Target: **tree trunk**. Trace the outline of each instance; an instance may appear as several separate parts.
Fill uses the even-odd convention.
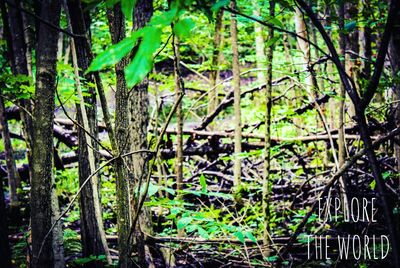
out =
[[[312,93],[314,90],[314,83],[313,78],[310,72],[309,71],[309,67],[311,59],[311,55],[310,46],[308,42],[300,38],[297,38],[297,40],[298,46],[303,55],[303,70],[306,74],[305,81],[305,86],[308,93]],[[295,8],[295,19],[296,33],[300,36],[306,39],[308,39],[308,34],[306,24],[303,18],[303,14],[299,8]]]
[[[340,88],[340,93],[339,108],[338,133],[339,137],[338,142],[338,161],[340,167],[344,165],[346,157],[345,130],[345,112],[344,108],[345,104],[346,94],[345,86],[342,81]],[[339,46],[340,54],[343,58],[341,62],[342,66],[346,66],[345,54],[346,48],[346,37],[344,33],[344,17],[345,13],[344,8],[344,3],[340,3],[338,7],[339,25],[340,32],[339,33]],[[341,197],[343,201],[344,206],[348,208],[348,202],[347,200],[345,174],[339,180]]]
[[[116,185],[116,204],[117,210],[116,212],[118,228],[118,240],[119,262],[119,267],[131,267],[131,262],[129,257],[130,247],[130,242],[129,240],[131,220],[130,207],[130,194],[128,181],[127,177],[128,173],[125,167],[123,159],[120,158],[115,161]],[[116,102],[115,119],[115,135],[117,150],[113,153],[117,155],[122,154],[125,150],[125,142],[128,136],[127,125],[128,127],[128,102],[127,100],[128,92],[124,75],[124,69],[127,65],[127,59],[125,58],[115,65],[116,81],[116,91],[115,98]],[[112,42],[113,44],[117,43],[125,38],[125,19],[122,13],[120,4],[115,4],[113,9],[107,11]]]
[[[269,226],[270,218],[270,193],[271,183],[270,172],[271,150],[271,120],[272,98],[272,79],[273,59],[274,45],[267,46],[266,57],[267,68],[266,75],[266,102],[265,125],[265,143],[264,168],[264,172],[262,192],[262,204],[264,219],[264,227],[263,240],[264,246],[267,250],[270,242]],[[275,2],[270,0],[269,5],[269,16],[274,18],[275,14]],[[274,38],[274,29],[269,27],[268,32],[268,39],[271,40]],[[264,257],[269,255],[269,251],[264,252]]]
[[[5,156],[7,169],[9,190],[10,199],[11,215],[18,216],[19,203],[17,193],[17,189],[20,183],[19,175],[16,168],[10,136],[9,128],[8,127],[8,123],[5,118],[5,111],[4,100],[0,95],[0,127],[3,141],[4,145]],[[15,220],[18,219],[15,217],[11,217]]]
[[[232,84],[234,92],[234,116],[235,133],[234,142],[235,146],[234,165],[234,185],[237,191],[241,181],[241,164],[240,153],[242,152],[241,143],[242,136],[241,113],[241,105],[240,103],[241,99],[240,92],[241,94],[240,85],[240,75],[239,60],[237,28],[237,21],[235,13],[231,13],[231,32],[232,48],[233,56],[232,69],[233,75]],[[233,10],[236,10],[236,0],[231,0],[230,5]]]
[[[263,33],[263,28],[261,24],[257,22],[254,22],[255,41],[256,59],[256,63],[257,69],[265,69],[267,64],[266,60],[265,49],[265,44]],[[253,15],[258,18],[262,17],[261,16],[260,8],[258,4],[257,0],[252,0],[253,11]],[[263,84],[266,83],[266,73],[263,71],[258,71],[257,74],[257,79],[259,84]]]
[[[3,20],[4,26],[7,30],[9,37],[7,39],[10,55],[11,67],[13,75],[29,75],[27,57],[27,50],[25,42],[25,37],[23,20],[21,11],[14,7],[19,7],[21,3],[18,1],[10,0],[10,5],[8,7],[8,14],[4,2],[2,5]],[[26,142],[27,148],[28,162],[31,163],[31,159],[32,129],[33,129],[31,116],[28,114],[32,112],[32,107],[31,100],[21,99],[18,104],[25,109],[20,109],[20,114],[22,121],[24,137]]]
[[[211,89],[208,94],[208,114],[213,113],[216,108],[218,104],[218,87],[215,87],[217,83],[218,77],[219,71],[218,73],[218,68],[221,44],[221,31],[223,23],[223,10],[221,9],[218,13],[216,18],[215,25],[215,29],[213,43],[213,52],[211,60],[210,83]],[[212,129],[212,122],[210,126]]]
[[[141,211],[137,211],[138,201],[135,195],[133,195],[134,191],[142,189],[148,174],[148,160],[148,153],[135,154],[127,158],[126,161],[131,170],[128,177],[130,181],[131,195],[131,208],[132,220],[138,212],[139,214],[139,220],[136,226],[133,226],[134,233],[133,233],[136,244],[136,251],[138,254],[139,263],[142,267],[147,266],[144,239],[142,231],[152,234],[150,210],[144,206]],[[127,146],[128,151],[133,151],[147,149],[148,145],[147,140],[149,120],[149,103],[148,88],[149,80],[146,78],[133,88],[128,95],[128,107],[129,111],[128,115],[129,121],[128,129]],[[153,0],[138,0],[134,10],[134,16],[133,30],[139,29],[145,26],[153,14]]]
[[[81,222],[82,240],[83,256],[88,257],[92,255],[96,256],[103,255],[107,256],[109,264],[111,264],[111,260],[104,229],[101,210],[101,204],[99,196],[99,184],[97,176],[93,176],[91,180],[91,184],[83,188],[80,194],[81,215],[80,216]],[[92,140],[87,133],[78,127],[79,177],[80,184],[84,183],[87,178],[94,172],[98,165],[98,156],[93,152],[98,150],[98,146],[95,140]],[[87,85],[89,96],[84,97],[84,103],[80,102],[81,106],[77,105],[78,117],[78,123],[86,129],[91,135],[97,139],[98,135],[98,126],[96,117],[97,113],[95,87]],[[81,1],[79,0],[68,1],[68,7],[72,31],[76,34],[89,36],[88,26],[86,24]],[[87,69],[90,63],[90,52],[88,51],[86,38],[78,38],[74,40],[74,47],[71,45],[74,67],[80,69],[79,76],[83,77],[83,74]],[[86,75],[85,80],[94,83],[91,75]],[[86,265],[92,267],[101,265],[101,262]],[[77,77],[77,86],[80,87],[79,77]]]
[[[54,227],[53,231],[49,232],[59,213],[58,202],[55,192],[55,185],[53,173],[53,121],[55,104],[54,99],[56,87],[56,72],[58,32],[52,28],[43,23],[39,23],[38,34],[38,41],[36,51],[36,76],[35,107],[33,115],[32,165],[31,201],[32,251],[33,258],[32,263],[32,267],[65,267],[64,261],[61,224],[57,223]],[[59,25],[60,19],[60,2],[56,0],[51,1],[41,1],[41,8],[40,17],[54,25]]]
[[[394,81],[398,81],[394,85],[393,89],[394,93],[394,101],[400,101],[400,83],[398,82],[400,69],[400,13],[398,13],[397,22],[392,33],[391,41],[389,45],[389,58],[391,66],[393,77],[397,77]],[[394,117],[394,122],[397,127],[400,126],[400,103],[396,103],[394,107],[395,108]],[[394,146],[396,161],[397,159],[397,171],[400,171],[400,147],[397,143]]]
[[[359,33],[357,28],[353,29],[345,35],[346,42],[346,46],[345,48],[347,53],[341,54],[345,56],[346,62],[345,66],[348,76],[354,80],[357,87],[357,91],[359,91],[360,79],[359,80],[360,68],[359,64],[360,62],[358,57],[359,51]],[[358,11],[357,4],[351,3],[344,3],[345,11],[344,17],[345,21],[357,21]],[[349,117],[352,118],[355,114],[355,109],[354,105],[350,100],[348,105],[349,109]],[[353,121],[351,120],[348,122],[350,123]]]
[[[176,150],[175,169],[178,197],[182,196],[180,192],[182,190],[183,176],[183,135],[182,137],[183,124],[182,101],[180,102],[177,108],[176,113],[177,122],[176,133]],[[175,91],[175,97],[177,101],[179,99],[182,92],[180,72],[179,68],[180,56],[179,45],[179,41],[174,35],[173,39],[174,59],[174,69]]]
[[[119,267],[131,267],[133,264],[129,257],[131,250],[130,244],[134,241],[129,241],[130,237],[134,238],[138,255],[139,265],[146,266],[144,238],[141,230],[143,229],[151,233],[151,228],[149,212],[146,208],[139,212],[137,210],[137,201],[134,193],[140,186],[147,174],[147,154],[135,154],[124,159],[118,159],[115,161],[116,169],[117,191],[117,214],[119,238]],[[148,80],[146,79],[140,83],[132,90],[128,90],[126,84],[123,71],[129,61],[125,58],[115,66],[117,79],[115,131],[117,148],[119,154],[142,149],[147,149],[147,129],[149,121],[148,110]],[[125,20],[121,10],[120,5],[115,5],[112,11],[108,12],[112,42],[117,43],[125,37]],[[144,26],[149,20],[152,15],[153,9],[153,5],[152,1],[141,0],[136,3],[134,14],[134,29],[138,29]],[[136,213],[140,213],[138,224],[133,228],[134,232],[131,236],[131,223]]]
[[[0,179],[0,215],[2,215],[0,218],[0,250],[1,254],[0,259],[0,267],[8,268],[11,267],[11,252],[9,243],[8,238],[8,234],[7,215],[6,211],[4,193],[3,186],[3,182],[1,178]]]

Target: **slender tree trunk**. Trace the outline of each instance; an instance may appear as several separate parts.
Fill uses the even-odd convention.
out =
[[[8,268],[11,267],[11,252],[9,243],[8,238],[8,231],[7,216],[5,202],[2,177],[1,179],[0,177],[0,215],[2,215],[0,218],[0,250],[1,254],[0,259],[0,267]]]
[[[257,22],[254,22],[255,41],[256,59],[256,63],[257,69],[265,69],[267,64],[266,60],[265,49],[265,44],[263,33],[263,28],[261,24]],[[262,17],[261,16],[260,8],[257,0],[252,0],[253,11],[253,15],[258,18]],[[258,71],[257,74],[257,79],[259,84],[263,84],[266,83],[266,73],[263,71]]]
[[[81,221],[82,239],[83,253],[84,257],[106,255],[110,265],[111,260],[104,229],[101,210],[101,204],[99,196],[99,181],[97,176],[93,176],[90,185],[83,188],[80,196],[81,212],[80,217]],[[98,157],[94,151],[98,149],[97,143],[84,131],[78,127],[79,153],[79,180],[81,184],[94,172],[98,165]],[[83,98],[77,107],[78,115],[78,123],[86,129],[93,137],[98,138],[98,126],[96,117],[97,113],[95,88],[87,83],[89,96]],[[83,76],[83,74],[88,67],[90,62],[90,54],[87,50],[86,38],[78,38],[71,41],[71,51],[75,70],[80,69],[80,73],[77,73],[76,81],[79,93],[81,90],[79,76]],[[72,31],[76,34],[89,36],[88,29],[85,21],[81,0],[72,0],[68,2],[68,7]],[[94,83],[92,74],[85,77],[86,81]],[[89,264],[86,266],[98,266],[102,263],[95,263]]]
[[[360,28],[359,33],[359,40],[360,54],[363,59],[361,61],[361,74],[362,78],[369,80],[371,75],[371,68],[372,46],[371,48],[372,40],[372,31],[369,25],[367,23],[364,27]],[[368,6],[369,0],[360,0],[360,12],[364,18],[370,18],[370,9]]]
[[[182,195],[179,193],[182,189],[183,177],[183,135],[182,137],[183,124],[182,102],[180,102],[177,108],[176,113],[177,122],[176,133],[176,150],[175,169],[177,188],[179,198]],[[175,91],[175,98],[179,100],[182,90],[180,82],[181,76],[180,78],[179,64],[180,60],[179,41],[174,35],[173,39],[174,59],[174,69]]]
[[[271,183],[270,172],[271,150],[271,120],[272,98],[272,82],[273,56],[274,48],[271,44],[271,46],[267,47],[266,56],[267,69],[266,74],[266,102],[265,125],[265,139],[264,172],[262,192],[262,204],[264,219],[264,226],[263,241],[265,248],[269,248],[267,246],[270,242],[269,228],[270,218],[270,191]],[[270,0],[269,5],[269,13],[270,17],[275,17],[275,2]],[[268,39],[271,40],[274,38],[274,29],[269,27],[268,32]],[[269,250],[263,253],[269,256]]]
[[[289,73],[296,73],[296,70],[295,70],[293,58],[290,53],[291,49],[290,41],[289,38],[290,38],[287,33],[282,33],[282,37],[284,47],[285,61],[288,66],[289,69]],[[289,98],[287,103],[289,108],[290,107],[297,107],[300,105],[301,91],[296,89],[294,85],[294,81],[290,79],[290,83],[289,86],[293,89],[292,93],[289,93],[290,98]],[[293,119],[294,125],[298,126],[302,125],[301,118],[302,117],[296,116]],[[296,129],[296,133],[301,136],[301,130],[297,128]]]
[[[131,241],[128,241],[130,233],[131,218],[130,207],[130,193],[127,175],[129,175],[125,167],[123,158],[120,158],[115,161],[116,185],[116,196],[118,235],[119,267],[131,267],[131,262],[129,258],[130,246]],[[127,128],[128,124],[128,91],[124,75],[124,69],[129,61],[125,58],[115,65],[116,80],[117,81],[115,98],[116,102],[115,119],[115,137],[117,149],[115,153],[116,155],[121,154],[125,151],[125,142],[128,136],[128,132]],[[113,9],[107,11],[112,42],[113,44],[117,43],[125,38],[125,19],[122,13],[120,4],[115,4]]]
[[[397,22],[392,33],[392,37],[391,41],[389,45],[389,60],[390,60],[393,77],[398,78],[393,80],[398,82],[394,84],[393,91],[394,101],[400,101],[400,85],[399,81],[400,69],[400,13],[398,13]],[[395,103],[394,122],[398,128],[400,125],[400,103]],[[397,143],[394,146],[396,161],[397,159],[397,171],[400,171],[400,147]]]
[[[310,46],[308,42],[300,38],[297,38],[297,43],[298,49],[302,52],[303,56],[302,71],[305,75],[304,83],[304,87],[309,99],[313,99],[314,89],[314,83],[312,75],[310,72],[309,68],[311,56]],[[308,34],[306,24],[304,20],[303,15],[300,9],[296,7],[295,10],[295,25],[296,33],[303,38],[308,39]],[[298,123],[302,123],[302,118],[298,119]],[[302,97],[299,93],[298,95],[299,98]],[[318,124],[318,119],[316,124]]]
[[[27,57],[27,50],[25,40],[24,25],[21,11],[14,7],[19,7],[21,3],[15,0],[10,0],[10,4],[7,11],[3,2],[2,6],[3,20],[4,26],[7,30],[9,37],[7,39],[9,48],[11,63],[11,67],[13,75],[29,75]],[[32,104],[30,99],[26,100],[20,100],[18,104],[25,109],[20,109],[20,113],[24,136],[26,142],[27,148],[28,161],[30,165],[30,169],[32,169],[31,164],[31,160],[32,128],[33,130],[32,119],[30,114],[32,111]]]
[[[308,42],[303,40],[304,39],[297,38],[297,40],[298,46],[303,55],[303,70],[306,74],[305,81],[305,86],[307,90],[307,92],[311,92],[312,93],[314,89],[314,83],[312,75],[309,72],[309,67],[311,59],[311,55],[310,46]],[[299,8],[295,8],[295,19],[296,33],[300,36],[306,39],[308,39],[308,34],[306,24],[303,18],[303,14]]]
[[[237,189],[240,185],[241,181],[241,163],[240,154],[242,151],[241,141],[242,139],[241,111],[241,106],[240,102],[241,100],[240,93],[241,95],[240,84],[240,75],[239,60],[237,28],[237,20],[235,14],[231,13],[231,34],[233,57],[232,68],[233,74],[233,78],[232,83],[234,91],[234,112],[235,116],[234,123],[235,127],[234,148],[234,154],[235,152],[234,161],[234,185]],[[232,9],[236,10],[236,0],[231,0],[230,5]]]
[[[218,104],[218,88],[215,88],[218,78],[218,68],[221,44],[221,31],[223,23],[223,10],[221,9],[218,13],[216,18],[215,25],[215,30],[213,42],[213,52],[211,60],[210,83],[210,87],[211,89],[208,94],[208,100],[209,98],[208,107],[208,114],[211,114],[216,108]],[[210,126],[212,129],[212,124]]]
[[[52,28],[42,23],[39,23],[38,32],[38,41],[36,51],[36,78],[35,107],[33,115],[32,166],[31,200],[32,252],[33,258],[32,263],[32,267],[65,267],[64,260],[62,240],[62,231],[60,223],[56,224],[52,232],[46,236],[59,214],[58,201],[55,192],[55,185],[53,173],[53,121],[55,104],[54,99],[56,87],[56,69],[58,32]],[[59,25],[60,19],[60,2],[56,0],[51,1],[41,1],[41,8],[40,17],[45,20],[55,25]]]
[[[339,105],[339,109],[338,132],[339,136],[338,141],[338,160],[340,168],[345,162],[346,157],[345,132],[345,109],[344,111],[345,106],[346,94],[345,85],[341,82],[339,98],[340,96]],[[343,58],[341,62],[342,62],[342,66],[346,66],[345,54],[346,48],[346,37],[344,33],[344,3],[340,3],[338,7],[339,25],[340,32],[339,35],[339,46],[340,54]],[[346,190],[346,176],[343,175],[339,180],[341,196],[345,207],[348,207],[348,204]],[[348,217],[350,215],[344,215]]]
[[[10,200],[11,214],[17,216],[18,214],[19,204],[17,192],[17,188],[19,187],[20,182],[19,175],[16,168],[15,163],[15,158],[14,160],[13,152],[8,125],[8,123],[5,118],[5,111],[4,100],[0,95],[0,125],[1,133],[4,145],[5,156],[7,169],[8,180]],[[17,219],[14,217],[12,218],[15,220]]]
[[[360,78],[359,80],[360,69],[358,57],[359,51],[359,41],[358,43],[359,36],[359,32],[357,28],[356,28],[345,35],[346,43],[345,49],[347,53],[341,54],[345,56],[346,62],[345,68],[348,75],[354,80],[357,87],[357,91],[361,91],[359,89]],[[345,12],[344,17],[346,21],[357,21],[358,11],[357,4],[351,3],[345,3]],[[350,100],[348,105],[349,109],[349,117],[352,118],[355,114],[355,109],[354,105]]]
[[[129,151],[148,149],[147,136],[148,136],[149,114],[148,78],[146,78],[131,90],[130,89],[128,104],[129,112],[128,116],[129,120],[129,124],[128,129],[129,135],[127,139],[127,147]],[[137,211],[138,203],[137,198],[131,192],[131,206],[132,220],[138,212],[139,214],[139,220],[136,226],[133,226],[135,242],[139,260],[139,265],[143,266],[147,266],[146,259],[146,248],[142,230],[150,234],[152,233],[150,212],[147,207],[143,207],[141,211]],[[135,154],[127,158],[127,164],[132,170],[128,176],[131,183],[131,191],[135,191],[135,189],[142,189],[145,179],[150,171],[148,169],[148,156],[146,152],[141,154]],[[134,12],[134,16],[133,30],[139,29],[145,26],[153,14],[153,0],[138,0]]]
[[[136,154],[124,159],[118,159],[116,162],[117,186],[117,215],[119,234],[119,267],[130,267],[133,265],[129,257],[131,250],[129,238],[132,237],[136,244],[135,251],[138,253],[139,265],[146,267],[145,248],[142,230],[151,233],[151,225],[149,213],[148,209],[143,209],[141,212],[137,211],[137,201],[134,193],[140,186],[147,174],[147,154]],[[140,83],[132,90],[128,90],[124,76],[123,70],[127,64],[126,58],[116,65],[117,86],[116,97],[116,108],[115,131],[118,153],[122,154],[128,152],[143,149],[147,149],[147,129],[149,121],[148,110],[148,80],[146,79]],[[125,20],[123,16],[119,5],[115,5],[112,11],[108,11],[110,26],[110,30],[113,43],[117,43],[125,37]],[[135,6],[134,17],[134,30],[143,27],[149,20],[152,15],[153,9],[153,5],[152,1],[139,0]],[[136,213],[141,213],[139,218],[138,225],[133,227],[134,233],[131,237],[131,222]]]

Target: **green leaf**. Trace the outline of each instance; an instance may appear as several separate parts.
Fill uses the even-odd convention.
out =
[[[370,188],[373,190],[375,190],[376,185],[376,181],[374,179],[370,184]]]
[[[282,29],[285,28],[285,27],[281,21],[274,17],[270,16],[265,16],[265,19],[264,20],[269,23],[274,25]]]
[[[111,46],[99,55],[94,59],[86,72],[87,73],[104,69],[106,67],[111,66],[117,63],[130,52],[135,45],[137,40],[137,34],[135,34],[130,37],[125,38],[120,42]]]
[[[170,10],[166,11],[159,15],[153,16],[150,21],[149,25],[152,26],[158,26],[165,27],[170,25],[178,14],[178,10],[176,7],[172,7]]]
[[[194,28],[195,24],[193,20],[189,18],[185,18],[185,19],[180,20],[175,24],[173,29],[175,34],[181,39],[189,37],[191,33],[191,30]]]
[[[201,184],[202,192],[205,193],[207,192],[207,184],[205,176],[202,174],[201,173],[199,180],[200,186]]]
[[[197,229],[200,236],[205,239],[209,239],[209,237],[210,237],[208,232],[203,228],[201,226],[197,226]]]
[[[136,4],[136,0],[121,0],[121,9],[124,15],[128,20],[132,20],[133,11]]]
[[[257,240],[253,235],[251,232],[245,232],[246,237],[250,240],[255,243],[257,242]]]
[[[192,222],[193,218],[191,217],[182,217],[182,218],[178,220],[177,225],[178,230],[180,230],[184,228]]]
[[[220,0],[216,2],[211,8],[212,11],[216,13],[217,12],[223,7],[224,7],[228,5],[230,1],[228,0]]]
[[[280,38],[279,36],[276,36],[268,40],[266,44],[265,45],[266,48],[271,46],[275,44]]]
[[[154,27],[147,27],[142,29],[143,31],[142,36],[142,40],[132,62],[126,67],[125,72],[125,76],[128,86],[132,87],[136,85],[146,77],[151,70],[153,66],[153,55],[160,46],[161,42],[161,36],[162,32],[161,29]]]
[[[172,195],[175,195],[175,190],[171,188],[167,187],[161,187],[161,189],[168,193]]]
[[[240,242],[245,243],[245,240],[243,232],[239,231],[235,232],[234,234],[238,239]]]
[[[357,24],[355,21],[353,21],[346,23],[344,26],[344,30],[348,32],[350,32],[354,30],[356,28]]]
[[[391,173],[388,171],[382,173],[382,177],[385,181],[386,180],[390,177]]]
[[[156,192],[157,193],[160,187],[159,186],[152,183],[149,184],[148,193],[147,191],[148,197],[149,197],[153,196]]]

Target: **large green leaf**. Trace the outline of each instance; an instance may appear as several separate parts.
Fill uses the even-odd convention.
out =
[[[179,20],[174,26],[174,33],[181,39],[189,37],[192,29],[194,28],[195,24],[192,19],[188,18],[184,18],[186,19]]]
[[[125,76],[127,83],[130,88],[134,86],[144,79],[151,70],[153,66],[153,55],[160,46],[161,42],[161,36],[162,32],[160,28],[154,27],[147,27],[143,29],[142,40],[136,53],[131,63],[126,67],[125,72]]]
[[[135,45],[137,40],[138,34],[134,33],[131,37],[127,37],[118,43],[111,46],[103,52],[96,57],[92,62],[87,71],[87,73],[89,72],[101,70],[109,66],[111,66],[117,63],[130,52]]]
[[[133,19],[132,18],[134,8],[136,4],[136,0],[121,0],[121,9],[125,17],[129,20]]]
[[[158,26],[165,27],[171,25],[171,24],[174,20],[178,14],[178,9],[175,7],[169,10],[162,13],[158,15],[152,17],[149,24],[151,26]]]

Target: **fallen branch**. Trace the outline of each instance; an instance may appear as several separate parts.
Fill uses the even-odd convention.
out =
[[[212,113],[208,115],[203,119],[201,124],[197,127],[196,126],[195,130],[203,130],[218,116],[220,112],[233,104],[234,100],[233,95],[233,91],[230,91],[222,101]],[[241,94],[241,98],[245,97],[248,94],[253,93],[257,91],[259,91],[265,88],[266,84],[261,84],[263,85],[260,85],[244,91]],[[281,83],[281,82],[290,78],[289,76],[285,76],[283,77],[278,79],[272,82],[272,85],[275,86]]]

